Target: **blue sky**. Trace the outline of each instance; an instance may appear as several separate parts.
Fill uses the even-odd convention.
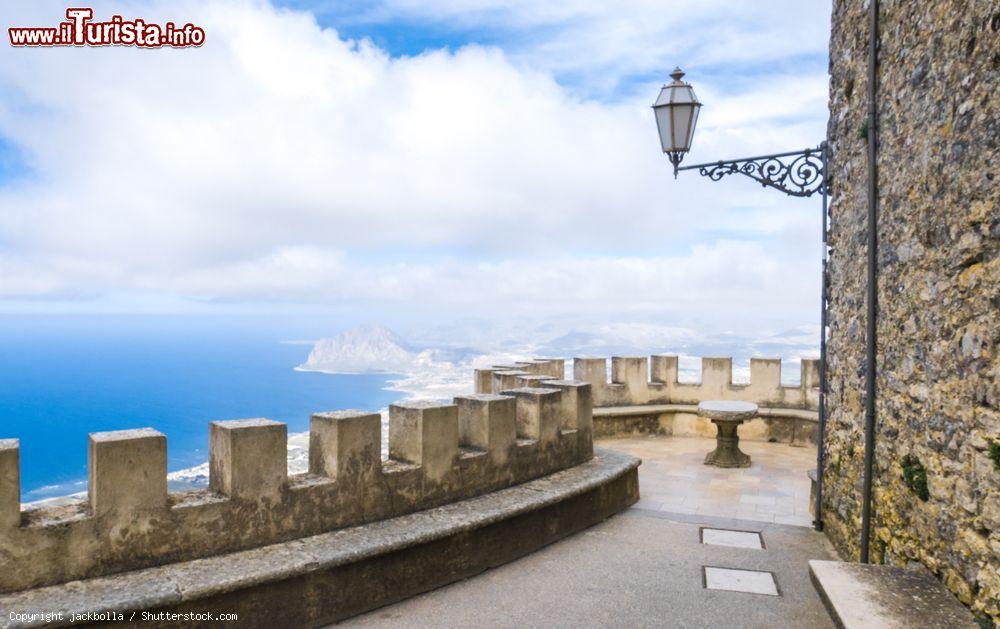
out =
[[[707,182],[690,173],[675,181],[657,146],[649,105],[674,65],[682,64],[704,104],[691,162],[815,146],[825,132],[829,2],[533,2],[526,0],[381,0],[370,2],[229,0],[208,2],[96,2],[94,13],[202,24],[209,39],[199,50],[0,49],[0,312],[318,312],[367,321],[388,310],[413,321],[489,317],[533,322],[639,320],[717,329],[778,328],[814,323],[819,266],[819,202],[786,199],[746,181]],[[66,6],[53,1],[5,7],[4,26],[55,25]],[[758,305],[734,318],[723,314],[749,301]]]

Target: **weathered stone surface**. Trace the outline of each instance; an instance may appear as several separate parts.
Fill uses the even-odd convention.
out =
[[[366,413],[358,411],[338,411],[313,414],[310,421],[309,472],[313,474],[347,482],[351,481],[364,485],[373,483],[381,468],[381,416],[377,413]]]
[[[516,439],[516,420],[515,416],[516,402],[513,397],[488,394],[473,394],[475,395],[455,397],[458,414],[461,445],[485,450],[498,465],[505,465],[510,458]]]
[[[542,386],[560,391],[559,425],[564,434],[575,431],[578,445],[581,456],[585,456],[587,452],[592,452],[593,434],[593,409],[592,388],[590,384],[584,381],[555,379],[545,381]]]
[[[19,442],[15,439],[2,439],[0,443],[0,528],[17,527],[20,523],[20,478],[19,455]]]
[[[929,0],[922,2],[881,2],[878,86],[878,210],[877,431],[875,456],[872,558],[898,565],[917,561],[931,570],[957,597],[979,613],[1000,619],[1000,522],[997,511],[1000,474],[988,461],[986,451],[1000,436],[997,414],[1000,409],[1000,217],[998,77],[1000,18],[996,3]],[[877,130],[866,130],[868,39],[868,3],[837,1],[833,4],[829,136],[832,180],[831,219],[829,384],[824,501],[825,530],[845,557],[859,556],[864,412],[867,141]],[[925,468],[930,497],[924,502],[906,485],[901,462],[908,454]]]
[[[458,455],[459,432],[457,407],[453,405],[443,405],[432,402],[417,401],[390,405],[390,416],[389,453],[391,457],[403,461],[420,465],[431,480],[439,480],[451,470]]]
[[[517,388],[505,392],[515,397],[516,401],[516,415],[517,437],[526,439],[537,440],[542,448],[555,444],[559,436],[559,430],[562,410],[560,406],[561,393],[557,390],[542,388]]]
[[[816,560],[809,560],[810,575],[825,604],[838,626],[844,629],[939,629],[945,627],[952,629],[976,629],[976,624],[971,613],[955,600],[943,586],[922,568],[906,569],[898,567]]]
[[[150,428],[137,429],[89,434],[88,442],[88,494],[91,511],[97,517],[112,516],[131,518],[136,512],[161,510],[167,507],[166,457],[166,436]]]
[[[732,421],[741,421],[748,420],[757,415],[759,408],[756,404],[746,402],[726,400],[709,400],[700,403],[697,408],[700,414],[710,419]]]
[[[210,423],[210,488],[229,497],[252,500],[260,499],[276,500],[287,482],[287,425],[266,419],[256,419],[215,421]]]

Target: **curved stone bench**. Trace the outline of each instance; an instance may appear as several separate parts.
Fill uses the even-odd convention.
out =
[[[458,502],[386,520],[248,550],[8,594],[0,596],[0,627],[67,626],[72,614],[109,610],[152,626],[190,625],[181,617],[143,617],[143,612],[178,614],[214,612],[237,614],[240,626],[315,626],[343,619],[457,581],[518,558],[613,515],[638,501],[638,458],[599,448],[591,461],[522,484]],[[22,621],[11,615],[29,612],[62,614],[65,622]]]
[[[628,436],[653,435],[694,436],[714,438],[716,430],[707,419],[699,416],[697,404],[650,404],[593,408],[593,439],[603,439]],[[756,418],[745,423],[740,429],[740,438],[749,441],[769,441],[801,445],[816,445],[818,432],[818,411],[798,408],[760,407]]]

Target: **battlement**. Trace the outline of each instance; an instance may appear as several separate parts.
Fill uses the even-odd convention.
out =
[[[316,413],[310,420],[308,473],[287,474],[287,425],[262,418],[209,423],[209,488],[201,490],[167,493],[167,437],[151,428],[90,434],[88,445],[88,497],[82,504],[20,510],[19,445],[15,439],[0,440],[0,543],[8,569],[0,572],[0,593],[256,548],[415,512],[516,485],[588,461],[593,457],[594,407],[695,403],[708,398],[741,399],[772,407],[810,409],[817,403],[818,362],[802,361],[802,385],[788,388],[780,383],[781,360],[752,358],[750,384],[733,384],[731,358],[704,358],[700,384],[679,383],[677,356],[612,357],[610,375],[605,358],[575,358],[573,364],[574,380],[565,379],[566,363],[560,358],[537,359],[475,371],[475,394],[457,397],[450,403],[410,401],[389,406],[388,459],[381,458],[382,423],[380,414],[351,411]]]
[[[750,382],[746,384],[733,384],[731,357],[702,357],[700,383],[683,383],[678,380],[678,355],[654,355],[650,357],[615,356],[611,358],[610,381],[607,358],[582,357],[573,359],[573,375],[576,381],[590,383],[594,407],[610,407],[655,404],[693,404],[710,399],[728,399],[754,402],[763,407],[814,409],[818,407],[819,360],[802,360],[800,385],[787,387],[781,383],[781,358],[750,358]],[[546,381],[564,368],[564,361],[556,359],[497,366],[492,369],[476,370],[477,393],[493,393]]]
[[[88,446],[88,500],[79,505],[20,510],[19,445],[16,439],[0,440],[0,546],[3,550],[5,570],[0,571],[0,593],[249,549],[406,514],[501,489],[586,462],[593,457],[591,430],[592,392],[589,383],[563,380],[563,361],[534,361],[522,364],[527,375],[554,374],[544,386],[516,387],[501,392],[457,397],[452,403],[406,402],[392,405],[389,410],[389,459],[381,458],[381,415],[354,410],[313,414],[310,423],[308,473],[287,474],[287,425],[263,418],[209,423],[209,489],[167,493],[166,436],[150,428],[90,434]]]

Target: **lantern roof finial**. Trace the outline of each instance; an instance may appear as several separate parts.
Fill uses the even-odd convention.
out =
[[[675,83],[680,83],[682,78],[685,74],[678,65],[670,75],[674,80]]]

